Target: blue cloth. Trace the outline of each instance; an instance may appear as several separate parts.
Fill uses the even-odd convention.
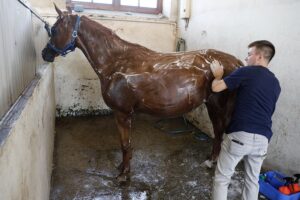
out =
[[[230,123],[227,128],[226,133],[230,133],[240,131],[244,131],[246,132],[260,134],[266,136],[270,142],[272,136],[272,132],[271,128],[272,124],[272,120],[271,120],[279,95],[281,91],[280,85],[278,80],[272,72],[268,68],[260,66],[249,66],[245,67],[242,67],[233,72],[228,76],[223,79],[228,89],[231,90],[238,89],[237,94],[236,102],[232,118]]]

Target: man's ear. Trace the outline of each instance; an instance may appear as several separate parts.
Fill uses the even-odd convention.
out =
[[[61,18],[62,15],[62,11],[57,7],[55,3],[54,2],[54,6],[56,11]]]

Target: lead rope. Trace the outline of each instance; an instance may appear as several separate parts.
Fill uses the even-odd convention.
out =
[[[51,37],[51,32],[49,23],[47,22],[34,11],[21,0],[18,0],[19,4],[20,3],[26,8],[33,14],[41,21],[45,24],[44,27],[45,28],[47,32],[49,37]]]

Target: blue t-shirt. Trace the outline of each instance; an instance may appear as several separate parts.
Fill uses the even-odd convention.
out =
[[[275,109],[276,103],[280,94],[281,90],[279,82],[275,75],[265,67],[259,66],[248,66],[239,68],[228,76],[223,79],[228,89],[231,90],[238,89],[237,94],[236,102],[234,110],[230,124],[227,128],[226,133],[230,133],[238,131],[242,131],[264,135],[270,140],[272,134],[271,125],[272,127],[272,122],[271,118]]]

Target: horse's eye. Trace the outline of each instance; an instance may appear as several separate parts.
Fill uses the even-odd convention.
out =
[[[55,27],[52,27],[51,30],[51,35],[54,36],[55,36],[56,32],[57,32]]]

